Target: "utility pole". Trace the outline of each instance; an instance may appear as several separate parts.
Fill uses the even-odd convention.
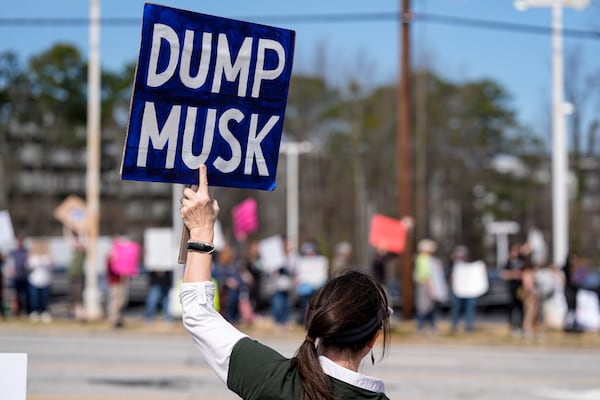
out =
[[[398,90],[397,128],[398,164],[398,176],[399,210],[400,218],[413,216],[412,162],[412,149],[410,133],[410,88],[409,84],[410,74],[410,25],[411,19],[410,0],[401,0],[400,59],[400,72]],[[404,252],[400,256],[400,267],[402,306],[402,313],[405,318],[411,318],[413,314],[413,283],[412,279],[413,251],[413,241],[411,235],[407,235]]]
[[[100,170],[99,153],[100,131],[100,0],[90,0],[89,51],[88,78],[87,125],[87,163],[86,194],[88,229],[88,236],[86,254],[85,277],[85,287],[83,295],[86,319],[91,320],[98,320],[102,315],[100,293],[98,286],[97,255],[97,242],[99,227],[99,190]]]

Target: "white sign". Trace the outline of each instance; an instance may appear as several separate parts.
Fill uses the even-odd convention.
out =
[[[173,270],[176,264],[178,249],[174,244],[172,228],[166,227],[168,228],[149,228],[144,231],[144,259],[143,263],[146,270],[162,271]]]
[[[520,229],[519,223],[512,221],[492,221],[486,225],[488,233],[496,236],[496,247],[497,251],[496,258],[496,264],[497,268],[503,267],[508,259],[509,246],[508,241],[508,235],[517,233]]]
[[[488,291],[489,285],[486,267],[483,261],[476,261],[472,262],[457,262],[453,267],[451,280],[452,284],[452,289],[455,295],[460,298],[476,298],[481,296]]]
[[[512,221],[494,221],[487,224],[487,229],[488,233],[493,234],[499,235],[504,234],[514,234],[519,232],[520,228],[519,223]]]
[[[6,210],[0,210],[0,251],[6,251],[14,245],[15,241],[15,237],[13,228],[9,212]]]
[[[311,256],[299,257],[298,262],[297,273],[296,277],[299,284],[309,284],[312,288],[317,289],[323,285],[327,281],[328,275],[328,262],[326,257],[318,255],[316,256]]]
[[[577,307],[576,311],[577,317],[577,321],[585,330],[596,331],[600,330],[600,307],[598,297],[594,291],[579,289],[576,295],[576,301]]]
[[[285,253],[284,242],[281,236],[276,235],[262,240],[259,243],[259,252],[264,270],[269,273],[279,269],[287,263],[287,259]]]
[[[0,383],[0,392],[2,399],[11,400],[26,400],[27,378],[27,354],[23,353],[0,353]]]
[[[219,251],[223,249],[226,245],[226,241],[225,237],[223,233],[221,224],[219,220],[218,219],[215,223],[214,228],[214,235],[213,242],[215,249],[215,250]]]
[[[529,230],[527,240],[531,248],[532,256],[532,260],[535,265],[540,265],[545,263],[547,258],[547,246],[543,235],[541,231],[537,229],[533,228]]]

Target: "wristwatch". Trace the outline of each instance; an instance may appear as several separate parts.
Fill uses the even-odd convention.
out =
[[[206,242],[188,241],[187,244],[187,249],[193,251],[210,254],[214,252],[214,245]]]

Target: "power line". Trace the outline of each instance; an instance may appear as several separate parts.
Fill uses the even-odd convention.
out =
[[[435,14],[422,13],[415,15],[415,20],[420,21],[449,25],[485,29],[528,33],[535,34],[548,35],[552,33],[552,28],[548,26],[544,26],[527,24],[521,24],[509,22],[489,20],[467,18]],[[563,28],[562,32],[564,36],[574,37],[586,39],[600,39],[600,31],[583,30],[567,28]]]
[[[19,27],[83,27],[87,28],[90,24],[90,18],[30,18],[10,17],[8,18],[0,18],[0,27],[4,26]],[[141,22],[140,18],[100,18],[100,22],[101,26],[140,26]]]
[[[343,13],[255,16],[240,17],[240,19],[258,21],[265,23],[288,23],[307,24],[330,23],[344,23],[393,22],[400,22],[406,19],[413,22],[428,23],[460,27],[544,35],[551,35],[552,29],[548,26],[534,25],[492,20],[460,17],[440,14],[414,12],[408,15],[392,12],[374,12],[357,14]],[[89,18],[32,18],[6,17],[0,19],[0,27],[79,27],[87,27],[90,23]],[[100,25],[107,27],[119,27],[140,26],[140,18],[100,18]],[[600,31],[563,28],[563,36],[585,39],[600,40]]]

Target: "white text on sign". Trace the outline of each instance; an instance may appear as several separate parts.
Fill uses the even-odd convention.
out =
[[[197,107],[173,105],[164,125],[160,130],[156,110],[153,102],[147,101],[144,106],[141,135],[138,150],[137,167],[146,167],[148,148],[163,150],[167,146],[167,155],[164,168],[174,169],[176,150],[182,115],[182,107],[186,109],[186,114],[183,135],[182,159],[188,168],[195,169],[206,162],[211,152],[216,127],[219,135],[228,143],[230,154],[217,156],[213,164],[220,172],[227,173],[236,170],[244,158],[244,175],[251,175],[255,160],[259,175],[268,176],[269,172],[264,159],[261,143],[280,119],[278,115],[271,115],[259,131],[259,115],[251,114],[245,155],[243,155],[241,146],[229,127],[231,123],[240,123],[246,117],[241,110],[234,108],[227,109],[217,116],[217,109],[208,108],[205,119],[202,149],[199,154],[194,154],[192,148],[197,126]],[[195,53],[193,47],[196,31],[186,29],[183,48],[176,33],[168,24],[154,24],[150,60],[148,66],[147,83],[148,87],[161,87],[176,75],[184,86],[190,89],[198,89],[206,85],[210,68],[213,34],[209,32],[202,32],[202,50]],[[232,82],[238,82],[237,96],[246,97],[249,79],[254,38],[248,36],[244,39],[234,60],[226,34],[220,33],[218,37],[211,93],[219,93],[223,79]],[[251,97],[258,99],[263,81],[276,79],[285,68],[285,50],[277,41],[266,39],[258,39]],[[166,69],[158,71],[163,39],[168,43],[168,60]],[[274,51],[279,61],[274,69],[265,69],[265,58],[267,51]],[[192,54],[200,54],[199,66],[196,74],[191,76]]]

